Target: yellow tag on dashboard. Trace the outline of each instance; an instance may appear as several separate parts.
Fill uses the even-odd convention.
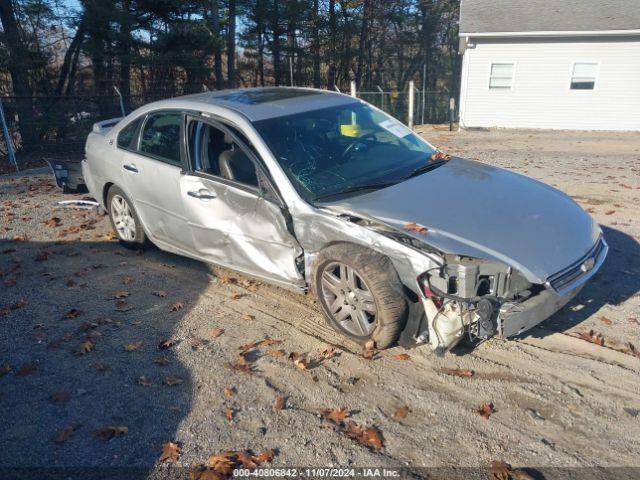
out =
[[[351,137],[357,138],[360,134],[360,129],[359,125],[347,124],[343,124],[345,125],[340,125],[340,132],[342,136]]]

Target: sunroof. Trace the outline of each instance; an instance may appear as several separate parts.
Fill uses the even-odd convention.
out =
[[[217,97],[217,99],[246,104],[253,105],[299,97],[313,95],[317,94],[317,92],[310,90],[283,88],[269,88],[265,89],[238,91]]]

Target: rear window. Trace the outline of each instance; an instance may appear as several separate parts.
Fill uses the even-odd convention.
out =
[[[117,139],[117,145],[121,148],[130,149],[137,129],[140,122],[140,118],[137,118],[122,129],[119,133]]]
[[[180,148],[180,127],[182,119],[181,113],[177,112],[165,112],[149,115],[142,130],[139,149],[140,153],[146,154],[157,159],[176,165],[181,165]]]

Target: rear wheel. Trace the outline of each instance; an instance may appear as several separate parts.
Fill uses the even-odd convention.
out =
[[[405,322],[407,306],[402,284],[390,260],[383,255],[360,246],[349,244],[335,244],[320,252],[315,264],[313,279],[318,300],[330,325],[340,333],[361,344],[373,340],[378,348],[387,348],[395,343]]]
[[[107,197],[107,206],[112,226],[118,236],[120,243],[127,248],[133,248],[137,249],[146,247],[147,242],[147,238],[139,218],[132,204],[124,192],[118,187],[114,185],[109,189]]]

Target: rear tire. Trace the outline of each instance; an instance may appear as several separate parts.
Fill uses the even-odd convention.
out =
[[[378,349],[388,348],[396,342],[405,323],[407,312],[407,303],[403,286],[389,258],[379,253],[354,244],[342,243],[330,246],[319,253],[313,268],[312,279],[318,301],[329,323],[335,330],[362,345],[372,340]]]
[[[109,214],[112,227],[118,236],[119,242],[125,247],[131,249],[144,249],[148,244],[148,240],[136,211],[132,203],[122,189],[114,185],[108,190],[106,206]]]

